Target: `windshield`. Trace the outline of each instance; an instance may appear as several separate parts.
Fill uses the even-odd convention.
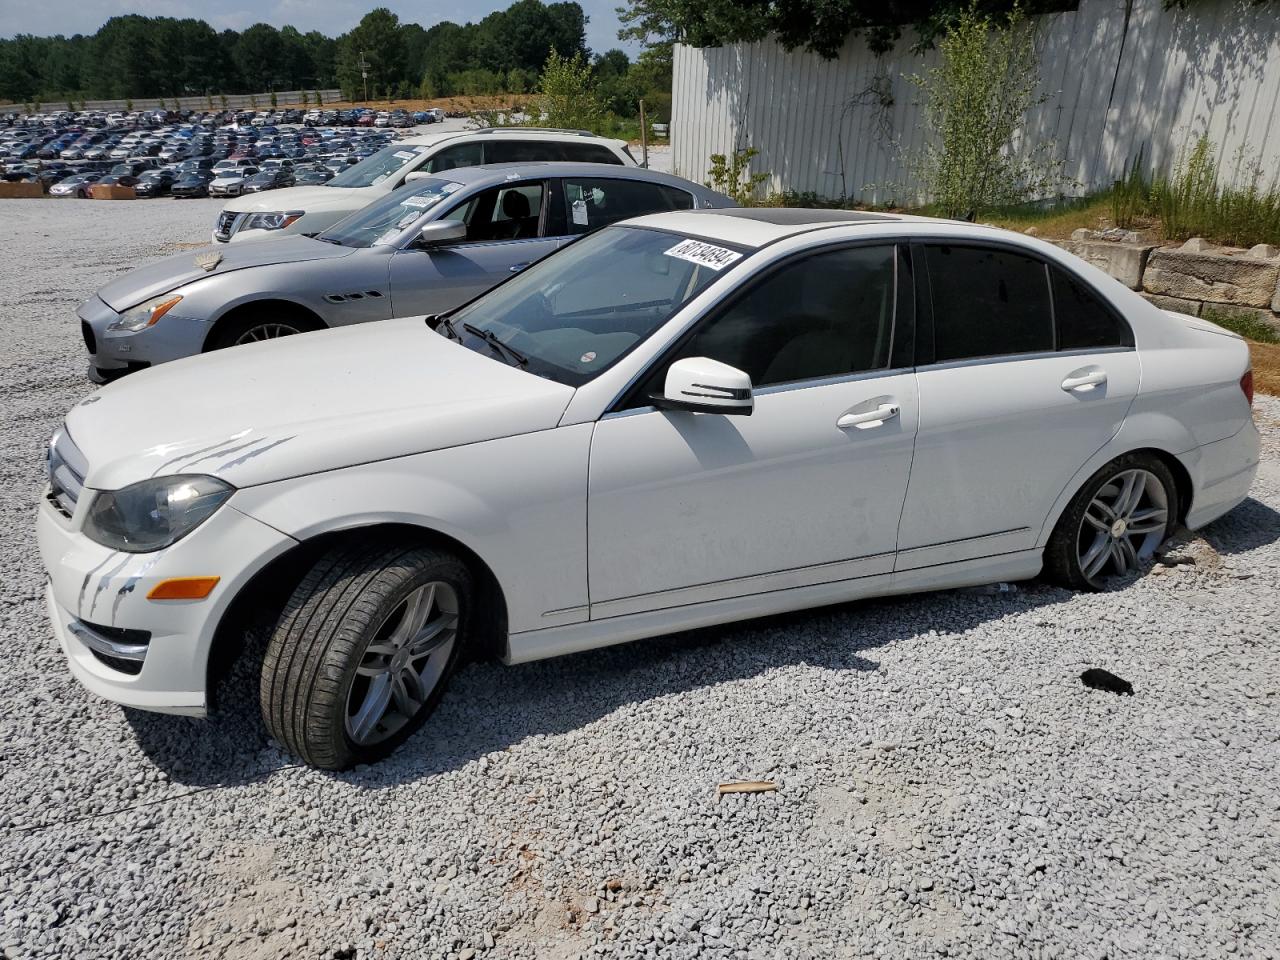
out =
[[[447,197],[462,188],[461,184],[443,179],[431,178],[416,181],[411,185],[398,189],[388,196],[365,207],[318,235],[319,239],[354,247],[366,247],[390,243],[395,237]]]
[[[618,226],[592,233],[525,271],[450,316],[440,331],[455,331],[472,350],[497,354],[493,339],[508,347],[502,358],[523,365],[529,372],[575,387],[593,379],[642,342],[744,255],[742,251],[666,232]]]
[[[395,174],[408,163],[418,158],[425,147],[412,148],[401,146],[390,146],[349,167],[328,183],[329,186],[358,188],[371,186]]]

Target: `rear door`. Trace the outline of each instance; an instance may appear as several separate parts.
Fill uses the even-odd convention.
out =
[[[425,248],[412,245],[393,254],[389,270],[394,316],[442,313],[466,302],[554,250],[561,240],[547,234],[550,183],[539,180],[524,180],[495,187],[458,202],[438,219],[459,221],[467,224],[467,238],[455,244]]]
[[[897,569],[909,569],[1033,548],[1053,503],[1081,466],[1118,432],[1138,389],[1140,368],[1130,329],[1088,286],[1062,269],[1020,251],[993,245],[928,243],[912,249],[922,287],[917,335],[917,374],[921,412],[916,448],[900,527]]]

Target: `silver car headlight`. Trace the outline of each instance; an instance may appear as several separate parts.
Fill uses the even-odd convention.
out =
[[[179,475],[147,479],[115,491],[97,492],[89,508],[83,530],[88,538],[111,549],[132,553],[152,552],[173,544],[202,524],[234,493],[234,488],[221,480],[207,475]]]
[[[264,212],[250,214],[241,230],[254,229],[277,230],[286,228],[303,216],[306,211],[286,211],[284,212]]]
[[[144,302],[125,311],[107,326],[107,333],[134,333],[153,325],[182,300],[182,295],[164,294]]]

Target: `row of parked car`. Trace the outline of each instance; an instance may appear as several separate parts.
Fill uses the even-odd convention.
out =
[[[465,656],[495,656],[513,664],[693,628],[861,598],[1046,575],[1062,586],[1093,591],[1140,571],[1179,524],[1198,529],[1244,500],[1259,463],[1248,349],[1238,336],[1197,318],[1168,314],[1056,245],[974,224],[878,213],[739,208],[707,187],[637,167],[623,143],[568,130],[497,129],[422,136],[379,151],[324,186],[235,199],[217,220],[214,246],[149,263],[109,282],[78,309],[94,380],[122,380],[76,405],[52,439],[38,526],[50,620],[73,673],[92,692],[140,709],[201,716],[248,633],[267,637],[256,681],[267,731],[310,765],[338,769],[384,757],[425,722]]]
[[[96,183],[132,186],[139,196],[232,196],[302,184],[321,184],[404,135],[388,130],[350,131],[340,128],[256,122],[276,119],[269,115],[241,115],[222,125],[215,119],[195,119],[156,126],[131,121],[127,124],[96,127],[77,122],[64,125],[40,123],[16,123],[0,130],[0,177],[8,181],[40,182],[53,197],[85,197]]]

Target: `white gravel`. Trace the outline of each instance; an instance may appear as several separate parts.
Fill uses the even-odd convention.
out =
[[[1181,549],[1193,560],[1121,590],[1089,597],[1031,583],[1009,594],[945,593],[858,604],[513,668],[466,667],[428,727],[388,763],[340,776],[300,769],[263,738],[248,677],[240,707],[208,723],[130,714],[90,696],[70,679],[46,626],[31,518],[42,475],[41,446],[69,405],[88,392],[74,306],[109,276],[135,261],[205,237],[216,202],[1,201],[6,253],[0,268],[0,446],[0,639],[0,956],[29,958],[528,957],[964,957],[981,958],[1280,957],[1280,512],[1280,400],[1258,398],[1268,458],[1251,500]],[[1086,690],[1076,678],[1088,666],[1106,667],[1134,683],[1133,698]],[[774,778],[778,792],[715,798],[717,781]]]

